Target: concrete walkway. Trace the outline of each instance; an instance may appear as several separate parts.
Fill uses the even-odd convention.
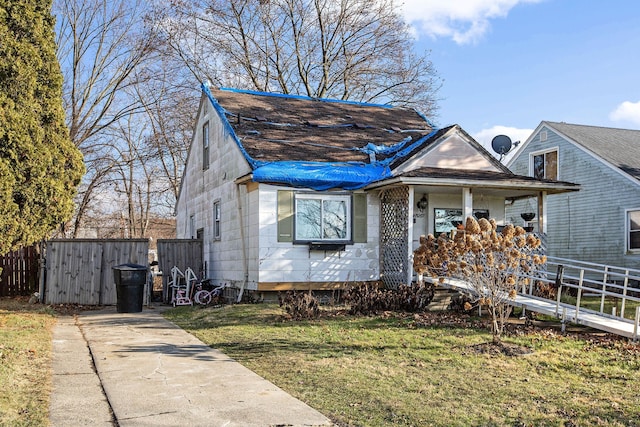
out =
[[[76,318],[62,317],[53,331],[53,387],[50,410],[50,420],[52,426],[208,426],[332,426],[330,420],[310,407],[218,351],[212,349],[161,316],[158,309],[146,308],[140,313],[117,313],[115,306],[101,311],[85,312]]]

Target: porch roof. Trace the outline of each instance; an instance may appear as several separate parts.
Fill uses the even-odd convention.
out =
[[[365,189],[369,190],[402,185],[428,186],[431,192],[450,192],[452,188],[460,188],[464,187],[480,189],[485,194],[499,195],[508,199],[516,199],[533,195],[541,191],[545,191],[549,194],[554,194],[580,190],[580,185],[574,183],[544,179],[538,179],[526,176],[518,175],[508,172],[501,172],[482,170],[447,169],[427,167],[423,167],[403,173],[394,177],[368,185]]]

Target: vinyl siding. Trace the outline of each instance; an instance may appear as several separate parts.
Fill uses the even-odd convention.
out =
[[[181,191],[176,210],[178,238],[190,238],[190,216],[195,218],[195,230],[204,228],[203,247],[203,258],[207,264],[207,276],[217,283],[228,283],[239,287],[244,282],[245,289],[256,290],[259,283],[280,283],[335,282],[378,280],[379,276],[378,246],[379,232],[379,201],[373,194],[368,197],[366,232],[366,242],[348,245],[344,252],[309,251],[308,245],[295,245],[291,242],[279,242],[277,228],[277,190],[291,190],[291,188],[260,184],[236,186],[234,180],[251,172],[250,168],[232,138],[225,132],[221,122],[214,109],[209,105],[206,113],[201,109],[198,117],[185,171]],[[210,162],[208,170],[202,170],[202,126],[207,120],[210,124]],[[219,199],[221,210],[221,235],[219,240],[213,239],[213,203]],[[247,260],[247,276],[245,281],[243,261],[243,237]],[[239,196],[241,209],[237,208]],[[201,266],[193,266],[198,272]]]
[[[276,283],[337,282],[378,280],[379,276],[378,248],[379,232],[379,199],[370,194],[368,198],[367,215],[367,242],[347,245],[345,251],[309,251],[308,245],[278,241],[278,191],[288,191],[292,188],[261,184],[259,192],[260,201],[259,226],[259,244],[257,265],[259,266],[259,283]]]
[[[548,196],[548,215],[547,222],[549,255],[597,263],[638,268],[640,256],[626,254],[625,241],[625,209],[640,207],[640,187],[638,183],[567,140],[550,128],[542,127],[539,131],[547,131],[547,141],[541,142],[538,134],[534,135],[512,163],[511,168],[515,173],[529,175],[529,158],[531,153],[558,146],[559,179],[580,184],[581,191]],[[508,209],[508,218],[515,223],[523,222],[519,214],[524,211],[523,202],[518,202]]]
[[[236,186],[234,179],[250,172],[250,168],[231,136],[226,132],[218,115],[212,106],[208,105],[206,109],[200,109],[183,179],[180,195],[176,210],[178,238],[190,238],[190,216],[195,218],[195,229],[204,229],[203,244],[203,258],[207,264],[207,275],[217,283],[224,282],[237,285],[244,280],[243,251],[241,236],[245,234],[245,243],[250,244],[248,234],[250,230],[248,222],[252,215],[250,207],[258,205],[249,203],[253,195],[247,194],[245,186]],[[202,170],[202,126],[209,120],[210,148],[210,161],[208,170]],[[219,241],[213,238],[213,204],[214,200],[219,200],[221,209],[221,233]],[[239,232],[241,221],[245,228],[244,233]],[[238,196],[242,204],[242,209],[238,209]],[[202,266],[193,266],[195,271],[199,271]],[[203,97],[203,102],[208,103],[207,99]]]

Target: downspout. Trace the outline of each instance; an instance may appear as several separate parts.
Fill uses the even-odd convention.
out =
[[[241,241],[242,261],[243,267],[243,279],[239,293],[236,302],[240,303],[242,300],[244,289],[248,280],[248,262],[247,258],[246,249],[243,221],[243,212],[242,207],[240,187],[241,183],[236,183],[237,196],[236,199],[238,212],[239,224],[240,235]]]

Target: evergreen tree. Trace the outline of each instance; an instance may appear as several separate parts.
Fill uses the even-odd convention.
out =
[[[73,212],[73,197],[84,171],[82,155],[71,141],[66,127],[62,98],[62,76],[56,56],[54,28],[54,18],[51,14],[51,0],[0,0],[0,237],[0,255],[20,245],[28,245],[47,237],[62,223],[69,219]]]

